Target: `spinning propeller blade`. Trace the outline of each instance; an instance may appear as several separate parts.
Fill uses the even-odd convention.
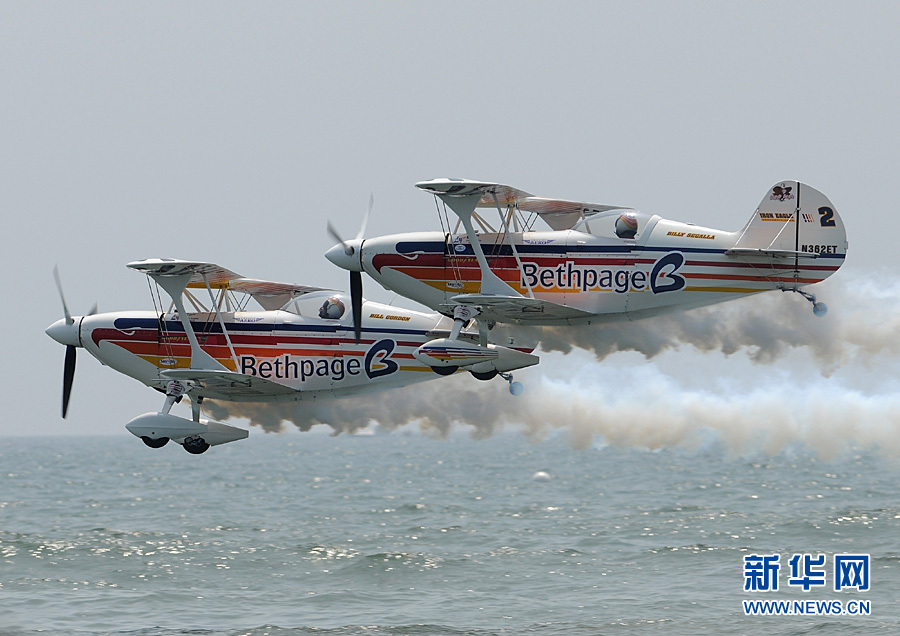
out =
[[[334,263],[350,272],[350,291],[355,340],[358,345],[361,338],[362,308],[362,275],[361,248],[363,243],[368,220],[374,205],[374,195],[370,194],[369,204],[356,237],[351,241],[345,241],[329,220],[327,226],[328,234],[342,246],[342,252],[334,247],[326,253],[326,257]]]
[[[342,245],[347,256],[352,256],[355,250],[354,250],[353,246],[346,242],[340,235],[329,220],[327,223],[327,231],[330,236],[335,240]]]
[[[368,207],[363,219],[358,233],[356,237],[357,240],[363,240],[368,220],[374,205],[374,196],[371,192]]]
[[[79,333],[82,317],[75,318],[71,314],[66,303],[59,274],[58,267],[54,267],[53,273],[57,288],[63,307],[64,319],[58,321],[46,329],[46,333],[55,340],[66,346],[66,351],[64,363],[62,404],[62,418],[66,417],[73,384],[76,364],[77,347],[81,346]],[[95,315],[97,311],[96,302],[85,316]]]
[[[74,377],[76,362],[76,347],[71,345],[67,345],[64,366],[63,385],[62,408],[62,417],[66,418],[71,391]]]
[[[352,315],[355,339],[356,344],[359,344],[361,337],[362,303],[362,277],[360,272],[350,271],[350,288]]]
[[[68,325],[72,324],[74,321],[67,307],[58,270],[58,266],[55,265],[53,271],[55,281],[62,304],[66,323]]]

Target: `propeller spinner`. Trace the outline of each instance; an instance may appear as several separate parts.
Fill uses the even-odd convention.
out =
[[[374,196],[370,195],[368,208],[356,237],[349,241],[344,240],[329,220],[327,224],[328,234],[339,243],[326,251],[325,257],[337,266],[350,271],[350,289],[351,303],[355,340],[358,345],[361,338],[362,304],[362,270],[361,252],[368,219],[374,204]]]

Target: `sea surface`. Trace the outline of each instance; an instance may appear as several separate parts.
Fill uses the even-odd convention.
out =
[[[125,432],[111,437],[0,438],[0,634],[175,635],[413,634],[418,635],[767,634],[900,633],[900,464],[872,450],[849,449],[835,459],[822,459],[803,446],[792,447],[775,456],[736,456],[719,444],[653,451],[598,445],[588,450],[573,450],[564,434],[538,443],[512,431],[477,441],[460,432],[439,440],[416,432],[334,437],[319,433],[267,435],[253,429],[250,438],[193,457],[174,444],[153,451]],[[745,616],[742,600],[868,600],[869,616]],[[834,554],[870,554],[870,590],[833,592],[830,566]],[[744,555],[779,554],[782,568],[779,591],[745,592]],[[827,585],[805,592],[788,584],[790,557],[798,552],[828,556]]]

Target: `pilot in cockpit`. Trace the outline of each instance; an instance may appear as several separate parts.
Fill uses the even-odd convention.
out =
[[[342,301],[336,297],[328,297],[319,310],[318,314],[320,318],[327,319],[338,319],[342,317],[345,311],[345,307]]]
[[[625,239],[634,239],[638,229],[638,223],[636,215],[631,212],[623,212],[618,217],[615,224],[615,230],[617,237]]]

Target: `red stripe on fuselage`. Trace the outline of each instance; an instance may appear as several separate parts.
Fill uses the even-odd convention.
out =
[[[778,282],[811,284],[819,282],[824,279],[819,278],[815,279],[760,275],[756,276],[740,275],[714,274],[710,274],[683,272],[678,273],[685,278],[694,279],[727,280],[754,281],[755,282]]]
[[[305,353],[311,347],[328,355],[337,352],[349,355],[364,355],[367,347],[374,343],[375,339],[362,339],[358,345],[353,337],[336,337],[331,334],[320,336],[292,336],[279,331],[267,334],[245,334],[228,332],[235,350],[258,350],[295,352],[302,347]],[[174,349],[183,349],[189,353],[190,344],[186,335],[177,331],[161,336],[159,331],[154,329],[137,329],[125,331],[114,329],[97,328],[92,331],[91,338],[97,346],[103,341],[121,345],[126,343],[135,347],[139,346],[142,353],[150,353],[150,349],[159,350],[162,356]],[[203,349],[220,351],[226,357],[231,357],[227,341],[223,334],[200,334],[196,335]],[[416,348],[426,341],[424,334],[420,341],[394,340],[398,347]],[[357,346],[361,348],[358,352],[347,348]]]

